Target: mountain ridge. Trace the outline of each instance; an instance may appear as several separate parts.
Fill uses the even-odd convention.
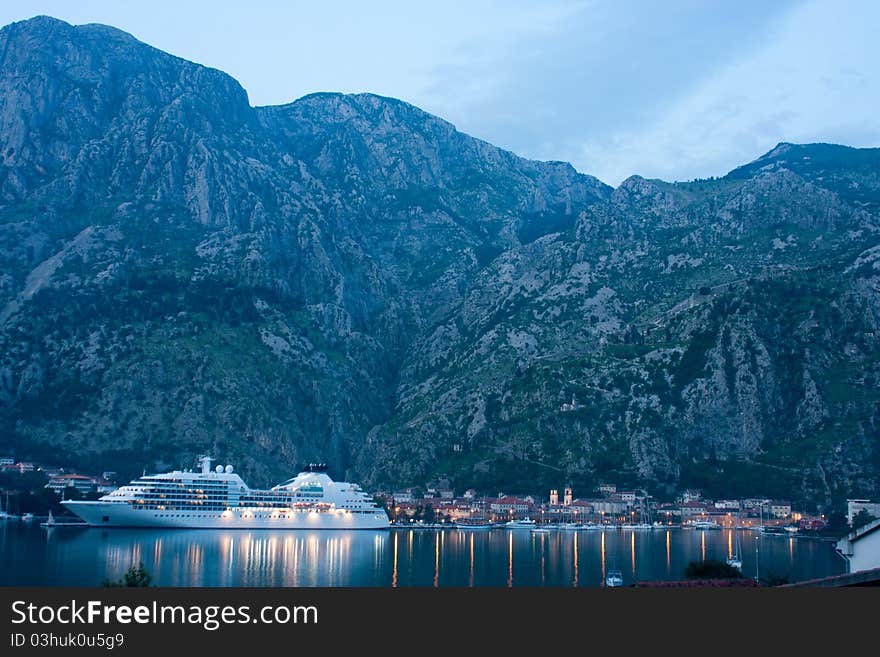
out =
[[[48,20],[3,27],[0,38],[0,445],[24,454],[114,466],[176,464],[206,450],[224,456],[259,482],[286,475],[298,462],[330,461],[336,474],[388,486],[442,479],[463,487],[540,489],[562,478],[588,488],[605,477],[663,492],[689,484],[750,489],[820,504],[878,490],[878,279],[880,165],[873,149],[783,144],[721,178],[672,183],[631,176],[614,189],[566,163],[531,161],[460,132],[452,124],[395,98],[319,91],[283,105],[251,107],[242,86],[224,73],[177,59],[136,40],[93,29],[87,39]],[[42,46],[20,51],[38,35]]]

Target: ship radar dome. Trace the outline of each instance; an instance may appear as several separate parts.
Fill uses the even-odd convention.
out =
[[[218,473],[222,473],[223,471],[223,466],[221,465],[217,465],[215,469],[215,472]]]
[[[233,471],[233,467],[231,464],[227,464],[225,467],[225,471],[227,474],[231,474]]]

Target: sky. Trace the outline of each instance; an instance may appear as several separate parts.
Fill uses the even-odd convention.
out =
[[[400,98],[453,123],[458,129],[529,158],[566,161],[614,186],[632,174],[672,181],[720,175],[763,154],[779,142],[831,142],[863,147],[880,145],[880,38],[880,3],[873,0],[583,0],[353,1],[211,0],[123,2],[116,0],[5,0],[0,6],[0,26],[44,13],[77,24],[95,22],[113,25],[167,52],[228,72],[244,86],[253,105],[281,104],[315,91],[369,92]]]

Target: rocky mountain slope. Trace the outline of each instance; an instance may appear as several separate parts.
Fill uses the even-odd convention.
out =
[[[780,146],[723,178],[675,184],[633,177],[614,189],[564,163],[528,161],[459,132],[452,125],[398,100],[369,95],[314,94],[279,107],[250,107],[245,91],[227,75],[163,53],[105,25],[77,26],[43,17],[5,27],[0,39],[0,451],[119,469],[178,465],[207,450],[236,463],[254,482],[269,483],[305,461],[328,460],[336,473],[383,486],[446,479],[457,485],[535,490],[569,481],[586,487],[605,477],[662,491],[683,484],[825,502],[849,494],[877,494],[880,475],[878,338],[880,250],[880,151],[821,144]]]

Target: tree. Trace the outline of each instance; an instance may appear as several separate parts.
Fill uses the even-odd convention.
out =
[[[853,516],[852,525],[852,529],[855,530],[861,528],[877,519],[865,509],[863,509]]]
[[[152,580],[151,576],[146,570],[143,563],[141,561],[137,567],[133,566],[129,567],[122,579],[115,582],[111,582],[105,579],[104,587],[149,587]]]
[[[685,571],[685,577],[689,579],[729,579],[743,577],[740,570],[726,563],[716,560],[710,559],[703,561],[691,561],[688,565]]]
[[[431,504],[427,504],[424,509],[424,521],[429,524],[435,522],[436,518],[435,512]]]

